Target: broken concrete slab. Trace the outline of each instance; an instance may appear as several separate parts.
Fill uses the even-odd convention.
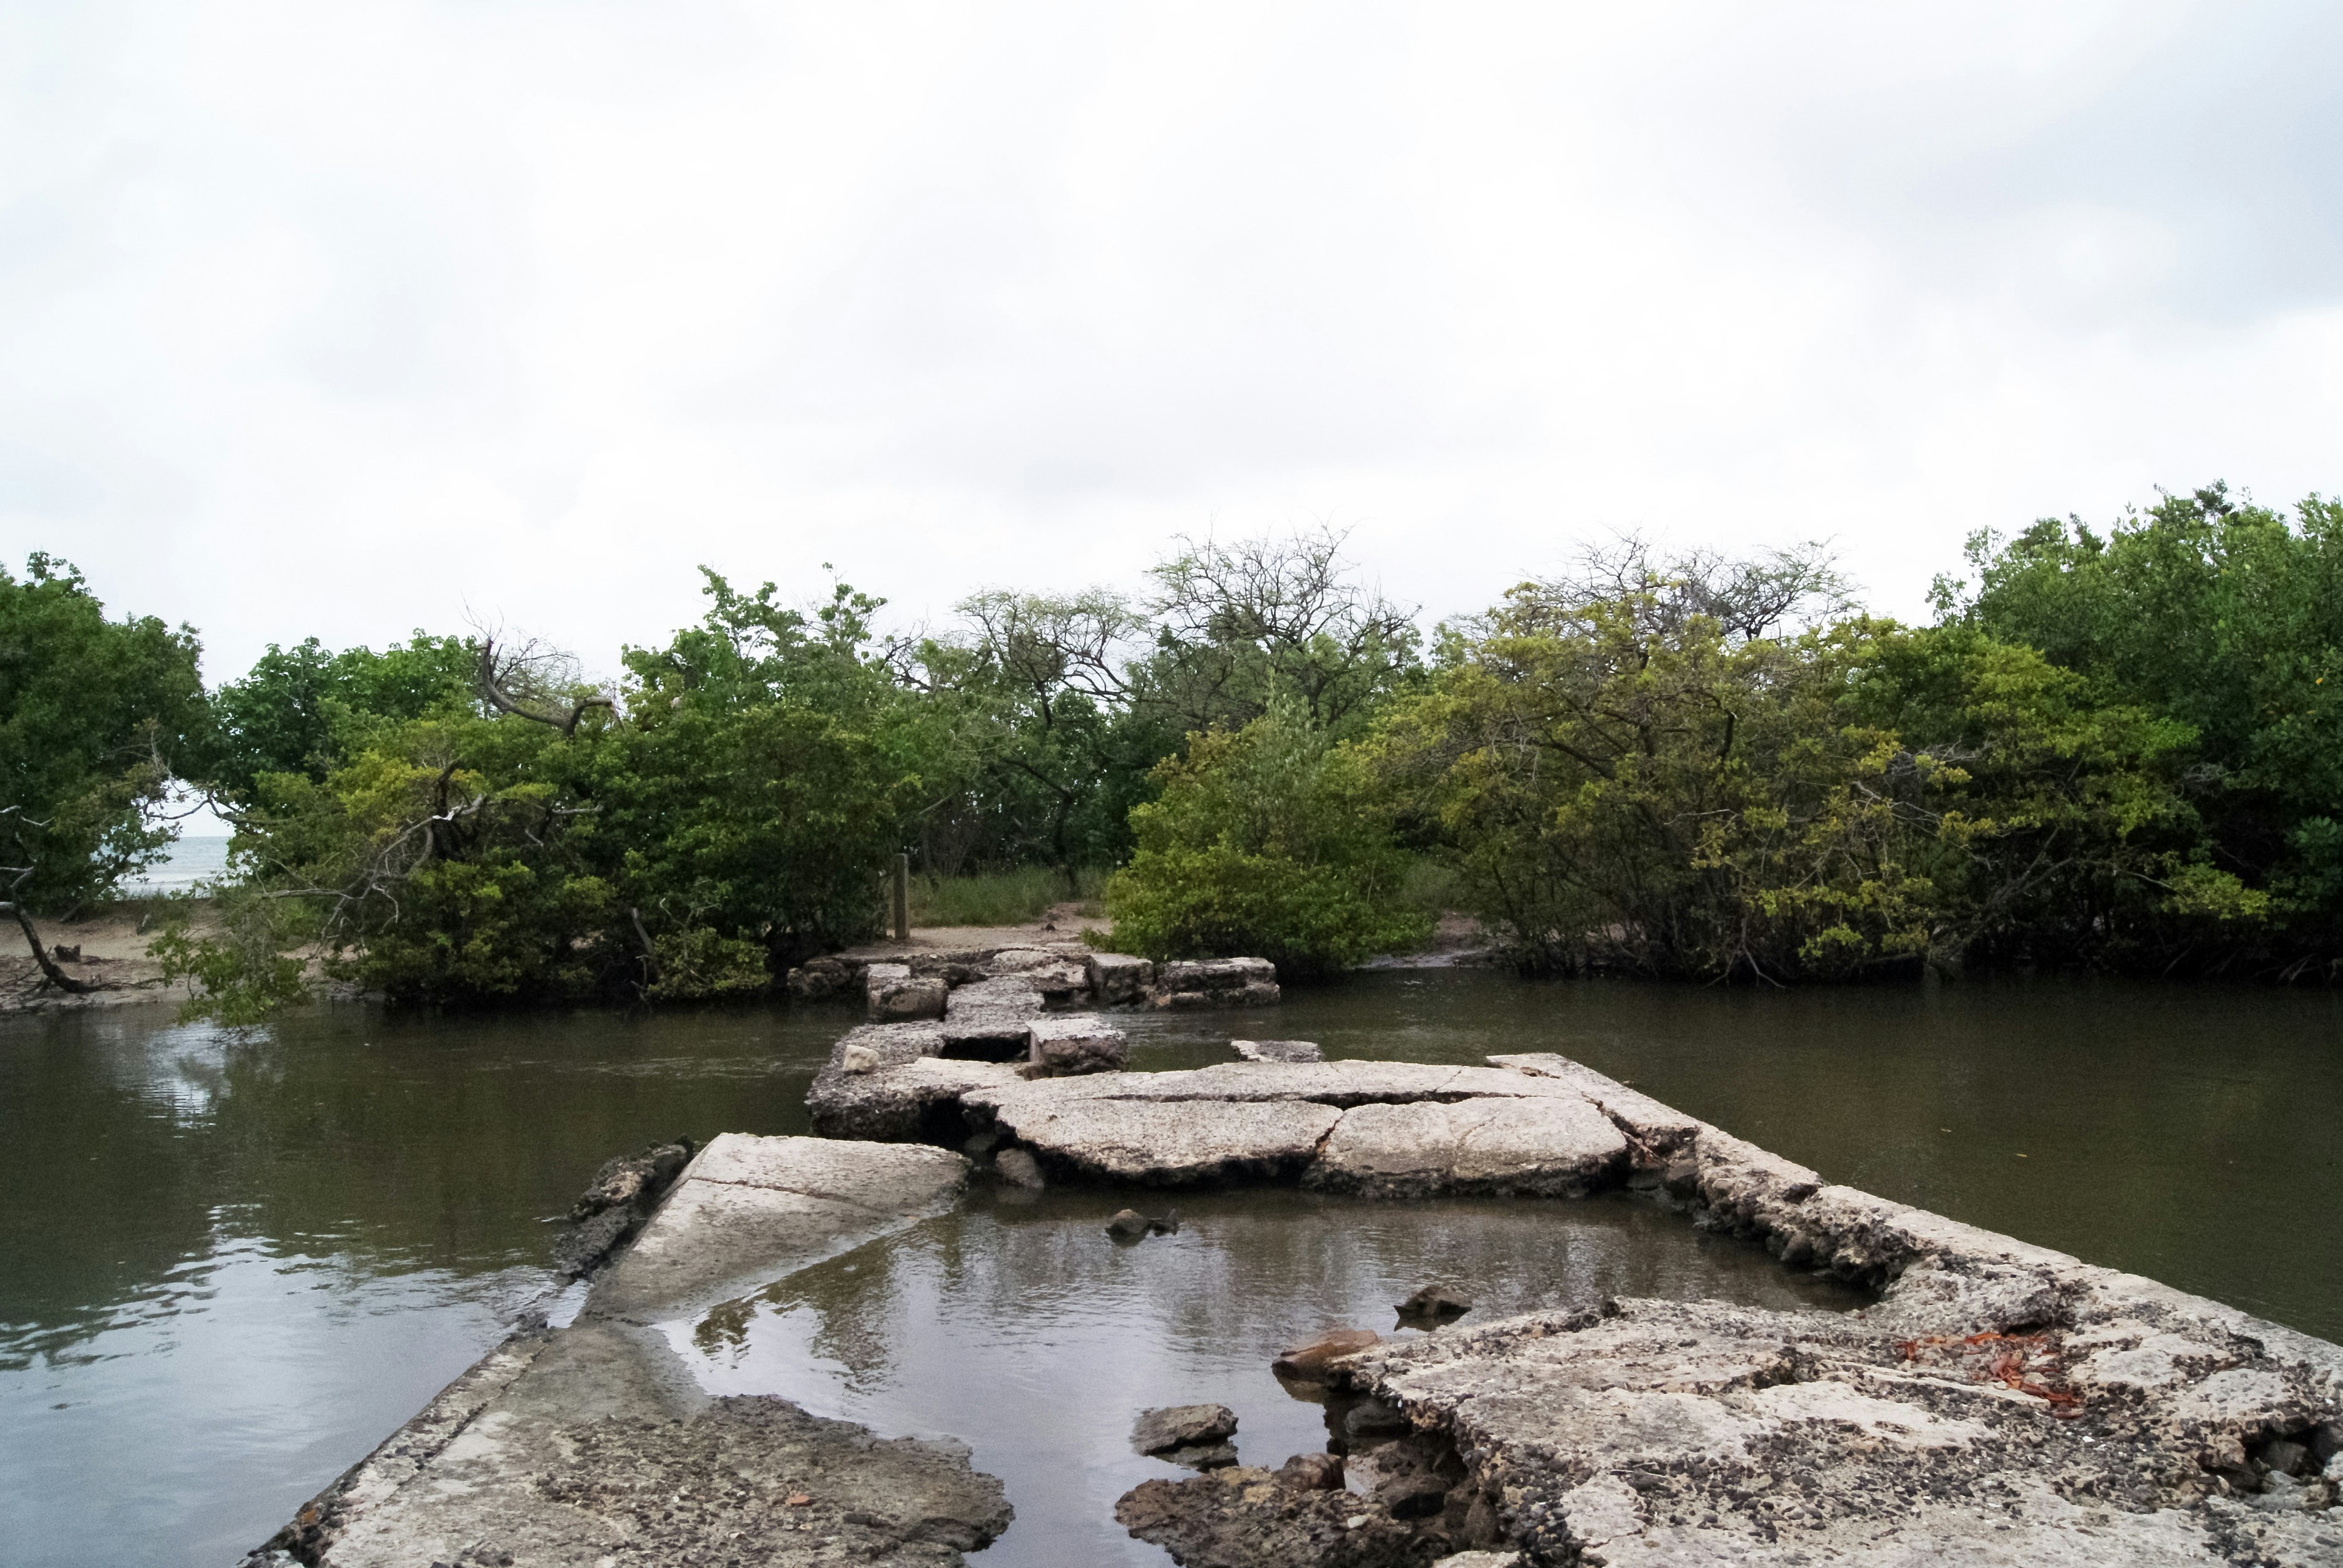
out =
[[[1494,1054],[1486,1059],[1492,1068],[1516,1071],[1560,1084],[1578,1093],[1598,1106],[1629,1136],[1640,1163],[1659,1164],[1686,1150],[1705,1123],[1616,1081],[1555,1053]]]
[[[953,1568],[1000,1534],[1012,1517],[998,1480],[972,1472],[965,1446],[948,1441],[882,1440],[853,1423],[819,1419],[779,1398],[704,1396],[661,1333],[623,1316],[683,1312],[722,1281],[764,1281],[900,1226],[957,1191],[966,1162],[934,1149],[729,1134],[713,1141],[687,1168],[634,1247],[591,1292],[578,1322],[558,1332],[518,1334],[482,1360],[367,1459],[306,1506],[268,1547],[318,1568],[407,1568],[416,1563],[544,1563],[582,1568],[621,1561],[660,1568],[737,1559],[795,1568],[859,1560],[913,1568]]]
[[[920,1145],[724,1134],[697,1155],[628,1251],[597,1282],[588,1296],[589,1311],[639,1320],[653,1314],[678,1315],[759,1277],[773,1278],[828,1255],[844,1241],[859,1241],[943,1206],[960,1191],[970,1167],[963,1156]]]
[[[1085,958],[1086,975],[1095,1001],[1100,1005],[1135,1005],[1142,1001],[1153,979],[1154,966],[1150,960],[1136,956],[1104,952],[1091,952]]]
[[[1125,1059],[1127,1044],[1124,1033],[1096,1014],[1063,1014],[1033,1019],[1028,1023],[1029,1065],[1048,1076],[1072,1076],[1120,1070]]]
[[[1285,1064],[1315,1063],[1322,1060],[1322,1053],[1319,1045],[1314,1042],[1297,1040],[1232,1040],[1232,1051],[1241,1060]]]
[[[1400,1102],[1442,1097],[1463,1070],[1420,1064],[1345,1060],[1317,1063],[1223,1062],[1195,1070],[1158,1072],[1130,1071],[1028,1085],[1023,1091],[1037,1100],[1104,1099],[1247,1101],[1308,1101],[1339,1106],[1383,1101]],[[976,1096],[971,1103],[986,1103],[987,1096]]]
[[[940,1031],[930,1027],[919,1038],[870,1041],[870,1030],[857,1030],[841,1042],[830,1063],[819,1072],[807,1100],[814,1131],[820,1137],[896,1142],[922,1141],[956,1145],[965,1132],[958,1102],[969,1091],[1021,1083],[1013,1067],[1005,1062],[941,1058],[933,1053],[942,1046]],[[879,1056],[880,1064],[861,1072],[848,1070],[845,1053],[864,1049]]]
[[[972,982],[952,990],[947,1007],[947,1019],[984,1012],[1005,1012],[1038,1013],[1044,1007],[1041,992],[1027,975],[1012,974]]]
[[[1581,1196],[1619,1179],[1628,1150],[1624,1135],[1595,1108],[1580,1098],[1489,1098],[1453,1102],[1430,1101],[1403,1104],[1364,1104],[1344,1111],[1304,1178],[1306,1187],[1378,1197],[1471,1194],[1507,1196]]]
[[[1431,1560],[1422,1531],[1376,1503],[1342,1491],[1289,1485],[1274,1471],[1230,1466],[1185,1482],[1151,1480],[1118,1501],[1114,1516],[1133,1536],[1164,1547],[1183,1568],[1418,1568]]]
[[[1047,1169],[1085,1178],[1174,1186],[1289,1178],[1310,1160],[1342,1112],[1306,1101],[1240,1102],[1029,1098],[987,1091],[998,1102],[993,1113],[1004,1133],[1033,1150]]]
[[[1281,997],[1273,963],[1256,958],[1233,958],[1204,960],[1175,960],[1157,964],[1149,1000],[1155,1008],[1181,1010],[1275,1004]]]
[[[1396,1402],[1420,1429],[1435,1427],[1472,1458],[1476,1486],[1504,1500],[1503,1523],[1534,1561],[1604,1559],[1614,1567],[1684,1563],[2187,1563],[2318,1561],[2311,1513],[2262,1520],[2226,1503],[2229,1485],[2203,1466],[2204,1425],[2141,1420],[2137,1405],[2112,1401],[2097,1411],[2065,1378],[2060,1330],[1971,1342],[1912,1341],[1893,1287],[1880,1307],[1857,1314],[1772,1312],[1706,1303],[1620,1302],[1597,1313],[1534,1315],[1374,1348],[1341,1364],[1353,1390]],[[2268,1363],[2262,1382],[2220,1419],[2232,1422],[2300,1422],[2333,1404],[2337,1390],[2299,1367]]]

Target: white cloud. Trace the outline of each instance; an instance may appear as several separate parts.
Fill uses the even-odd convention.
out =
[[[270,640],[377,641],[483,610],[561,640],[598,664],[697,614],[697,562],[815,592],[824,560],[914,614],[939,615],[970,586],[1130,578],[1174,532],[1340,522],[1388,588],[1440,611],[1469,608],[1609,526],[1731,543],[1835,536],[1882,608],[1910,614],[1968,529],[2074,509],[2100,517],[2165,485],[2226,477],[2275,500],[2327,486],[2343,335],[2330,156],[2338,25],[2321,7],[2178,5],[1466,6],[227,4],[0,8],[0,557],[44,548],[79,561],[116,608],[194,620],[228,675]]]

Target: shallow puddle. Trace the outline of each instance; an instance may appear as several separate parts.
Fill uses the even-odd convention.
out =
[[[855,1420],[887,1436],[947,1434],[970,1444],[976,1467],[1004,1481],[1017,1522],[979,1561],[994,1565],[1166,1564],[1168,1553],[1129,1538],[1111,1518],[1115,1499],[1144,1479],[1191,1473],[1130,1452],[1132,1420],[1150,1406],[1219,1402],[1237,1412],[1240,1462],[1268,1466],[1327,1445],[1323,1407],[1288,1393],[1268,1369],[1277,1352],[1336,1325],[1401,1334],[1393,1306],[1425,1282],[1445,1283],[1475,1303],[1464,1326],[1534,1309],[1590,1307],[1607,1296],[1708,1298],[1776,1309],[1859,1306],[1857,1292],[1784,1269],[1755,1245],[1703,1233],[1654,1201],[1621,1193],[1579,1202],[1369,1203],[1277,1190],[1181,1195],[1080,1190],[1026,1199],[980,1194],[964,1209],[829,1261],[668,1332],[708,1392],[782,1394],[819,1414]],[[1125,1203],[1154,1215],[1178,1204],[1179,1232],[1120,1245],[1103,1232],[1105,1220]]]

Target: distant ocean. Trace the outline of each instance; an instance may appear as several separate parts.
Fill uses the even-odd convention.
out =
[[[219,878],[226,871],[228,837],[223,836],[204,837],[184,836],[173,844],[166,859],[148,868],[143,874],[122,883],[123,895],[136,897],[189,891],[196,883]]]

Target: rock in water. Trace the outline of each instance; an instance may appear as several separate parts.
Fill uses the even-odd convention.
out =
[[[1331,1362],[1379,1343],[1381,1336],[1370,1330],[1332,1329],[1302,1344],[1284,1351],[1272,1363],[1272,1372],[1291,1381],[1312,1383],[1327,1382]]]
[[[1198,1471],[1210,1471],[1233,1466],[1238,1462],[1238,1452],[1232,1443],[1219,1442],[1184,1446],[1161,1452],[1152,1457]]]
[[[1143,1483],[1118,1501],[1114,1516],[1132,1535],[1165,1548],[1187,1568],[1419,1568],[1440,1550],[1428,1532],[1394,1518],[1379,1503],[1336,1490],[1306,1490],[1279,1483],[1273,1472],[1237,1466],[1184,1481],[1154,1480]]]
[[[1322,1053],[1318,1043],[1300,1040],[1232,1040],[1232,1049],[1241,1060],[1276,1063],[1313,1063],[1322,1060]]]
[[[1135,1210],[1124,1209],[1112,1216],[1105,1228],[1109,1235],[1119,1241],[1135,1241],[1144,1238],[1149,1232],[1151,1228],[1149,1220]]]
[[[1031,1151],[1020,1148],[1011,1148],[1001,1151],[994,1160],[994,1170],[997,1179],[1009,1185],[1030,1190],[1039,1190],[1046,1184],[1043,1174]]]
[[[1473,1302],[1443,1285],[1426,1284],[1395,1305],[1395,1311],[1403,1322],[1446,1322],[1461,1316],[1470,1311]]]
[[[1343,1457],[1331,1452],[1296,1453],[1274,1473],[1282,1483],[1304,1491],[1337,1491],[1345,1487],[1345,1464]]]
[[[1227,1406],[1217,1404],[1195,1404],[1143,1411],[1133,1427],[1132,1442],[1135,1452],[1152,1454],[1170,1450],[1220,1443],[1236,1432],[1239,1418]]]
[[[580,1278],[594,1270],[648,1220],[672,1182],[691,1158],[696,1145],[688,1138],[646,1149],[637,1155],[610,1160],[598,1170],[593,1183],[568,1211],[572,1227],[554,1242],[557,1270],[567,1278]]]

